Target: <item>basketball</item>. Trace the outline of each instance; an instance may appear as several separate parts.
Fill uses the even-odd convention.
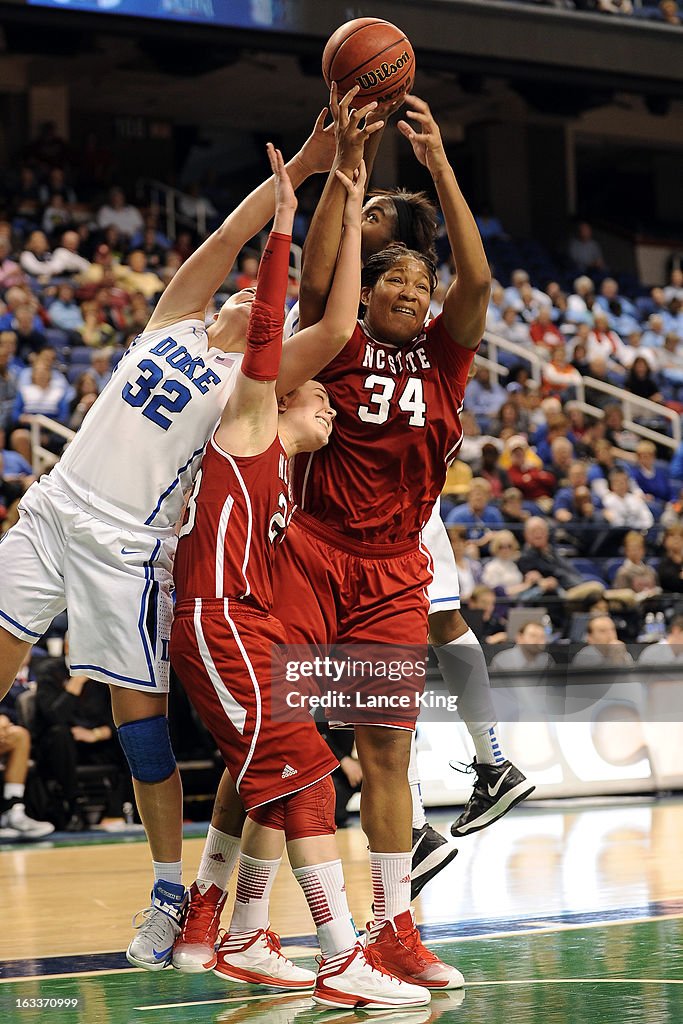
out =
[[[359,18],[341,25],[328,40],[323,53],[322,64],[323,75],[328,88],[333,81],[337,83],[340,98],[355,85],[359,85],[360,89],[351,106],[358,107],[373,101],[380,103],[399,99],[413,86],[415,71],[415,58],[411,44],[401,29],[386,21],[374,18]]]

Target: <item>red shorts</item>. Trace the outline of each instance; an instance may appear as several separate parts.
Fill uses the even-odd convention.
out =
[[[426,550],[416,544],[374,546],[355,542],[327,528],[305,513],[297,510],[275,560],[273,612],[282,623],[289,645],[308,645],[315,648],[344,645],[343,655],[362,659],[364,648],[386,645],[387,658],[408,662],[427,653],[429,599],[426,592],[432,578],[430,558]],[[362,680],[353,680],[360,695],[357,702],[367,705],[366,696],[390,690],[398,696],[406,695],[405,707],[378,710],[369,715],[366,707],[356,714],[353,707],[325,712],[333,724],[369,724],[414,729],[420,708],[417,698],[424,690],[425,676],[411,673],[378,685],[376,678],[371,680],[364,691]]]
[[[247,811],[268,802],[300,790],[329,775],[339,765],[310,719],[296,722],[272,720],[271,707],[274,645],[284,644],[283,628],[278,620],[257,610],[246,607],[237,600],[197,600],[184,602],[177,607],[171,633],[170,653],[173,666],[202,721],[215,740]]]

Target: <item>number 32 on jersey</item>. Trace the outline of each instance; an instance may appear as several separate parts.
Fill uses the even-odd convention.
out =
[[[364,387],[372,392],[368,399],[368,405],[359,405],[358,416],[362,421],[377,424],[384,424],[389,418],[390,406],[396,387],[396,381],[392,378],[371,373],[364,381]],[[408,424],[412,426],[425,427],[427,406],[424,401],[422,379],[418,377],[410,377],[398,399],[398,408],[409,415]]]

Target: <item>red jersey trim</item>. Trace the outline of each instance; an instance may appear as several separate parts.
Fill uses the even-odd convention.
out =
[[[372,544],[365,542],[352,540],[348,535],[340,533],[298,508],[293,513],[293,520],[303,529],[329,545],[350,554],[368,558],[391,559],[413,553],[419,550],[419,538],[411,539],[401,543],[379,544]]]
[[[251,545],[253,521],[253,513],[251,501],[247,487],[234,457],[220,448],[215,439],[215,432],[211,439],[211,447],[229,463],[238,481],[244,497],[247,514],[247,532],[243,562],[241,570],[245,585],[245,590],[242,596],[246,597],[250,595],[251,589],[247,573]],[[218,549],[217,547],[216,570],[216,585],[218,588]],[[224,506],[218,533],[218,539],[220,542],[220,527],[223,523]],[[227,518],[224,526],[227,530]],[[223,556],[221,552],[220,559],[222,563]],[[253,456],[247,458],[257,458],[260,456]],[[222,591],[222,575],[221,577],[221,593]],[[225,536],[223,532],[223,543]],[[227,517],[232,507],[231,505]]]

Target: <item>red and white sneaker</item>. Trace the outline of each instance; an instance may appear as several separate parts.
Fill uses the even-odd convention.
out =
[[[312,1001],[324,1006],[365,1009],[381,1009],[389,1007],[401,1007],[422,1006],[430,1002],[431,996],[427,988],[405,982],[390,974],[383,966],[377,950],[357,943],[352,949],[325,959],[321,958]]]
[[[369,950],[375,949],[379,953],[383,967],[405,982],[421,985],[434,990],[455,989],[464,987],[464,978],[457,969],[439,960],[437,956],[423,945],[411,909],[399,915],[392,921],[388,920],[379,924],[371,922],[367,925],[368,930],[367,945]]]
[[[180,932],[174,944],[172,959],[173,967],[181,972],[191,974],[209,971],[215,967],[217,960],[215,947],[217,939],[221,913],[228,894],[213,883],[203,894],[195,881],[189,889],[189,902]]]
[[[281,945],[279,937],[269,929],[261,929],[247,933],[226,934],[220,943],[214,973],[222,977],[238,982],[263,985],[291,990],[302,990],[312,988],[315,983],[316,976],[313,972],[298,967],[281,952]]]

